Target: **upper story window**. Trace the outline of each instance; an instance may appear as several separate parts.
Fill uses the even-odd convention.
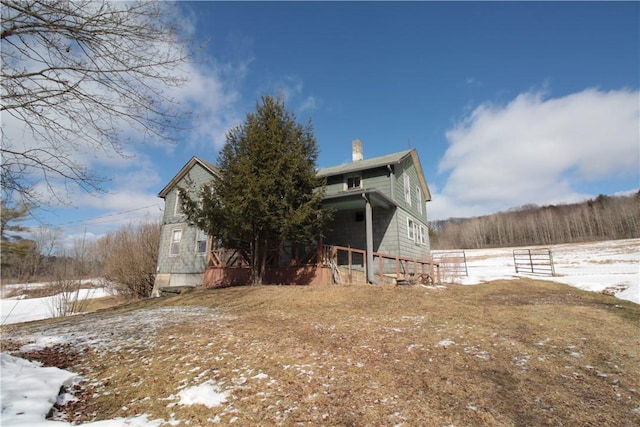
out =
[[[405,201],[410,207],[411,205],[411,191],[410,178],[409,176],[405,174],[404,177],[404,191]]]
[[[170,249],[170,256],[178,256],[180,253],[180,244],[182,236],[182,230],[180,229],[174,229],[172,232],[171,238]]]
[[[355,175],[351,176],[347,176],[347,190],[357,189],[361,188],[361,176],[359,175]]]
[[[174,210],[174,216],[179,216],[183,214],[182,207],[181,198],[179,192],[176,191],[175,203]]]
[[[420,214],[422,214],[423,211],[422,194],[421,190],[419,186],[416,186],[416,192],[417,204],[417,208]]]

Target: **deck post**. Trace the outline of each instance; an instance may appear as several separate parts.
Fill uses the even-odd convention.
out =
[[[372,209],[370,201],[367,197],[366,193],[361,194],[365,200],[365,219],[366,235],[367,265],[366,274],[368,282],[376,284],[376,280],[374,279],[373,268],[373,232],[372,213]]]

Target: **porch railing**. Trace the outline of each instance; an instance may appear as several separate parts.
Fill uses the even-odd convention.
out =
[[[426,284],[441,283],[439,264],[430,259],[418,259],[374,252],[372,270],[374,277],[370,278],[378,283],[419,283]],[[366,280],[367,262],[366,250],[340,246],[325,246],[322,252],[325,266],[333,264],[346,274],[350,281]]]
[[[332,269],[332,275],[334,283],[357,282],[367,281],[367,254],[365,250],[341,246],[319,245],[284,244],[274,248],[268,259],[267,266],[272,268],[315,265]],[[426,284],[441,283],[440,264],[430,259],[418,259],[374,252],[372,269],[373,277],[368,278],[379,284],[388,283],[402,284],[407,283],[419,283]],[[207,268],[246,268],[250,266],[250,257],[242,251],[230,249],[215,249],[210,251]]]

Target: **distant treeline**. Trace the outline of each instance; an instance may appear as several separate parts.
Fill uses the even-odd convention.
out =
[[[634,238],[640,237],[640,190],[636,193],[625,196],[611,196],[601,195],[596,198],[580,203],[544,206],[526,205],[519,208],[486,216],[461,219],[452,219],[430,222],[431,249],[465,249],[537,245]]]

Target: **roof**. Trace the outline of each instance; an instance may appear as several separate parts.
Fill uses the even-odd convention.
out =
[[[416,149],[410,149],[404,151],[364,160],[357,161],[341,165],[319,169],[317,173],[317,177],[325,177],[358,171],[376,168],[399,163],[406,157],[412,153]]]
[[[427,185],[416,148],[369,159],[356,161],[342,165],[319,169],[316,175],[321,178],[377,168],[398,164],[403,161],[408,157],[412,157],[421,185],[425,197],[425,201],[431,201],[431,196],[430,191]]]
[[[322,206],[326,208],[329,207],[335,208],[339,210],[354,209],[364,207],[365,199],[370,201],[373,206],[377,206],[386,209],[397,206],[397,204],[383,193],[374,188],[368,188],[370,189],[351,190],[327,196],[322,200]]]
[[[160,192],[158,196],[164,199],[167,195],[173,188],[176,185],[183,179],[197,163],[214,176],[220,176],[219,169],[213,164],[207,161],[194,156],[186,163],[174,177]]]

